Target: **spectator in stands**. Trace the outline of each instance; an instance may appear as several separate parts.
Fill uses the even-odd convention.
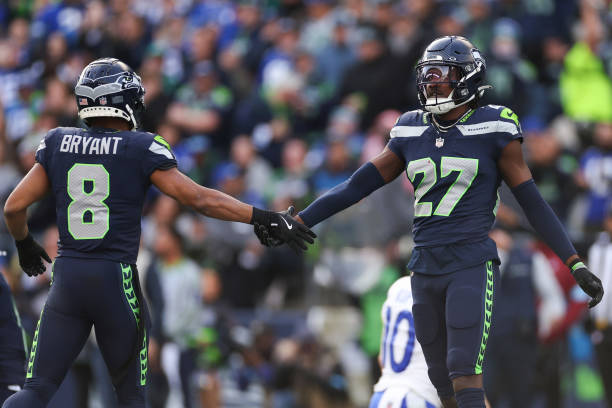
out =
[[[578,176],[578,181],[579,185],[587,190],[587,208],[585,216],[585,228],[591,232],[599,230],[604,220],[606,209],[612,202],[612,122],[608,123],[603,122],[595,124],[593,135],[593,145],[585,151],[580,159],[580,172]]]
[[[223,133],[224,123],[228,118],[233,102],[233,95],[228,88],[219,83],[216,70],[212,61],[206,60],[198,63],[193,68],[191,84],[183,86],[177,91],[176,100],[168,109],[168,118],[171,123],[179,128],[188,136],[194,134],[207,134],[212,140],[214,144],[220,147],[227,147],[229,142]]]
[[[186,408],[192,408],[192,375],[196,368],[195,351],[189,347],[191,339],[195,336],[199,330],[203,313],[202,296],[200,291],[201,269],[197,264],[184,255],[182,243],[183,238],[172,225],[158,226],[157,238],[155,242],[155,251],[158,258],[157,264],[164,305],[162,319],[162,329],[165,337],[178,348],[178,368],[174,368],[180,375],[180,385],[183,397],[183,403]],[[169,379],[170,384],[175,384],[177,379]]]
[[[581,6],[581,35],[577,42],[572,46],[565,58],[564,70],[560,78],[561,101],[566,115],[574,120],[583,122],[612,121],[612,81],[604,66],[601,58],[598,53],[602,50],[605,39],[605,27],[594,2],[582,1]]]

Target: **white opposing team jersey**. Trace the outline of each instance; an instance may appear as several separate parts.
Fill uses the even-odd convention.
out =
[[[432,405],[438,407],[442,406],[436,391],[428,376],[428,370],[421,346],[416,339],[412,311],[413,301],[411,289],[410,277],[402,277],[393,284],[388,291],[386,300],[382,308],[383,329],[380,354],[382,366],[382,373],[381,377],[374,387],[374,391],[378,392],[393,388],[406,390],[421,397]]]

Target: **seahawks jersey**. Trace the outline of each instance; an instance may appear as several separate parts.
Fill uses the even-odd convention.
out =
[[[412,310],[413,302],[410,277],[402,277],[393,284],[388,291],[387,298],[382,308],[383,332],[380,354],[382,369],[381,377],[374,387],[374,391],[378,392],[391,388],[398,388],[404,391],[401,396],[403,398],[406,391],[411,391],[436,406],[440,405],[436,390],[430,381],[428,375],[428,369],[421,346],[416,339]]]
[[[36,161],[43,166],[49,179],[56,202],[57,222],[60,236],[58,256],[66,256],[112,260],[132,264],[136,262],[141,230],[141,214],[145,195],[150,185],[150,174],[157,169],[167,169],[178,165],[168,143],[161,137],[150,133],[131,131],[116,131],[108,129],[57,128],[48,132],[40,144],[36,153]]]
[[[507,107],[488,105],[471,111],[458,123],[446,131],[441,131],[431,121],[431,114],[418,110],[407,112],[400,117],[390,133],[389,149],[405,161],[407,175],[415,190],[413,234],[416,248],[448,246],[457,249],[457,254],[461,255],[463,244],[481,243],[480,253],[487,253],[481,261],[497,258],[495,246],[488,238],[488,233],[494,221],[499,200],[498,191],[502,178],[497,166],[503,148],[513,140],[523,140],[517,116]]]

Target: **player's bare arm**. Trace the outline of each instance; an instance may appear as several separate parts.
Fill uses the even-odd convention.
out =
[[[220,191],[204,187],[196,183],[174,167],[167,170],[156,170],[150,175],[151,182],[166,194],[174,198],[182,204],[191,207],[206,216],[223,220],[254,224],[256,233],[262,244],[269,246],[275,246],[286,242],[293,250],[307,249],[305,242],[313,243],[316,235],[305,226],[295,221],[290,215],[261,210],[238,200]]]
[[[45,170],[40,164],[36,163],[8,197],[4,207],[4,215],[9,231],[15,240],[22,240],[28,235],[28,231],[26,219],[26,211],[29,206],[43,197],[47,192],[49,188],[49,182]]]
[[[49,181],[46,173],[44,169],[40,164],[36,163],[9,196],[4,207],[4,215],[7,227],[14,239],[18,250],[20,267],[30,276],[34,276],[44,272],[45,268],[41,258],[45,259],[48,263],[51,259],[40,245],[36,243],[29,233],[27,225],[27,208],[33,203],[39,200],[46,194],[49,189]]]
[[[250,223],[253,212],[253,207],[234,198],[220,191],[204,187],[196,183],[188,177],[175,168],[165,170],[157,170],[152,173],[150,178],[152,183],[164,193],[177,200],[183,205],[193,208],[202,214],[206,216],[223,220]]]
[[[498,166],[507,185],[511,188],[513,188],[531,179],[532,179],[532,174],[525,162],[523,156],[521,145],[519,141],[516,140],[509,143],[502,151],[502,153],[498,161]]]
[[[403,160],[387,147],[385,147],[384,150],[370,161],[376,168],[386,183],[389,183],[399,176],[405,169],[405,164]]]
[[[356,203],[401,174],[405,167],[404,161],[386,146],[381,153],[355,171],[351,177],[344,182],[333,188],[317,199],[304,210],[300,212],[296,218],[299,222],[311,227]]]
[[[583,291],[592,297],[588,307],[592,307],[600,302],[603,296],[603,287],[601,281],[589,271],[578,255],[569,238],[563,226],[553,211],[540,194],[532,178],[531,173],[524,160],[519,142],[515,140],[509,143],[503,150],[498,162],[498,166],[505,181],[511,189],[533,227],[546,243],[565,263],[569,267],[572,274]]]

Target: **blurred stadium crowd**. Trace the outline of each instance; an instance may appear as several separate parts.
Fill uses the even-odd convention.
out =
[[[301,210],[316,197],[348,177],[359,165],[384,149],[390,128],[401,112],[418,108],[413,68],[424,46],[438,35],[462,34],[485,53],[488,82],[494,86],[484,102],[505,105],[517,112],[524,132],[526,155],[540,191],[566,225],[581,255],[588,256],[592,270],[601,273],[606,264],[605,254],[612,231],[612,6],[610,0],[130,0],[92,1],[0,0],[0,205],[33,164],[36,147],[47,130],[59,126],[79,126],[73,86],[82,68],[94,58],[110,56],[123,60],[141,75],[146,91],[142,129],[162,135],[172,146],[181,170],[202,185],[214,187],[256,206],[283,210],[291,203]],[[142,221],[142,246],[137,266],[151,307],[153,328],[150,350],[150,407],[365,407],[378,374],[377,355],[380,339],[380,307],[392,282],[402,274],[411,250],[412,187],[403,176],[366,199],[317,227],[318,245],[303,256],[285,247],[266,249],[259,244],[248,225],[211,220],[184,210],[174,201],[151,190]],[[496,330],[487,351],[486,390],[495,407],[603,407],[612,390],[610,381],[612,304],[605,299],[591,316],[561,261],[535,239],[511,195],[504,191],[494,237],[500,249],[505,285],[497,305]],[[113,406],[109,382],[93,336],[55,400],[61,407]],[[17,265],[12,239],[2,223],[0,227],[0,266],[12,289],[27,332],[32,335],[51,280],[50,271],[37,278],[26,278]],[[53,198],[48,197],[31,211],[29,225],[51,256],[58,250]],[[610,291],[611,276],[603,284]]]

